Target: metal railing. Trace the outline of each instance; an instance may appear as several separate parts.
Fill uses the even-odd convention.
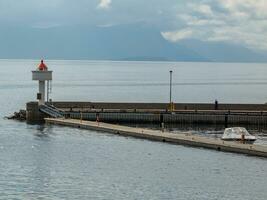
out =
[[[39,110],[43,113],[44,113],[50,116],[50,117],[57,118],[62,118],[64,117],[64,113],[55,107],[51,105],[47,104],[45,105],[43,105],[39,106]]]

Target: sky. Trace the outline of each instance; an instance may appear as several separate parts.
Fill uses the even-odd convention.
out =
[[[74,26],[78,25],[89,26],[113,26],[122,24],[145,23],[157,27],[165,39],[174,43],[184,39],[195,39],[203,41],[228,42],[240,44],[254,50],[267,50],[267,0],[145,0],[49,0],[0,0],[0,26],[27,26],[35,28],[47,28],[59,26]]]

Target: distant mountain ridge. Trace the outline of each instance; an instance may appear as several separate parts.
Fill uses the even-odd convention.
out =
[[[187,61],[234,62],[267,62],[267,52],[259,53],[241,46],[219,42],[204,42],[196,40],[184,40],[177,43],[171,43],[163,38],[159,30],[153,27],[142,24],[131,24],[129,25],[122,25],[106,27],[91,27],[73,26],[46,28],[45,29],[37,28],[15,27],[0,27],[0,58],[11,59],[37,59],[41,58],[52,59],[77,59],[100,60],[129,60],[146,61],[150,60],[155,61]]]

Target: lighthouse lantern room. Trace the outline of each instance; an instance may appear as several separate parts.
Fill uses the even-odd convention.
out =
[[[47,99],[48,101],[49,89],[49,82],[52,81],[52,71],[48,71],[48,69],[42,59],[41,62],[38,67],[37,70],[33,71],[32,72],[32,80],[39,81],[39,91],[37,94],[37,99],[39,100],[38,104],[40,105],[44,105],[45,103],[45,99],[46,83],[47,80]]]

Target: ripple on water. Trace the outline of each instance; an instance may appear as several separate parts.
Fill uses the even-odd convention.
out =
[[[265,200],[267,195],[266,189],[267,165],[267,160],[260,158],[176,145],[172,145],[90,131],[54,126],[50,127],[27,125],[23,123],[1,119],[5,116],[24,107],[26,102],[34,99],[37,88],[31,87],[30,74],[34,61],[0,61],[0,69],[5,75],[0,77],[0,82],[4,85],[13,82],[9,87],[1,87],[0,140],[0,199],[89,199],[180,199]],[[166,100],[166,88],[165,83],[168,78],[169,63],[136,63],[72,61],[50,61],[49,66],[53,66],[57,76],[56,83],[61,87],[54,87],[53,98],[58,99],[104,101],[139,101],[154,102]],[[182,85],[176,84],[174,88],[174,99],[178,102],[189,102],[194,101],[209,102],[216,97],[221,101],[228,102],[238,102],[241,95],[244,102],[264,102],[267,96],[261,91],[266,91],[266,84],[212,85]],[[265,80],[267,72],[265,66],[254,64],[250,67],[239,64],[229,64],[230,70],[225,70],[216,64],[175,63],[174,71],[178,71],[183,77],[177,76],[174,81],[178,83],[225,82],[234,80],[233,74],[240,74],[239,81],[246,80],[249,73],[251,80]],[[113,84],[114,87],[93,87],[89,85],[94,82],[104,81],[105,85]],[[72,70],[74,64],[79,74],[75,77]],[[80,87],[82,80],[89,80],[86,85]],[[69,80],[73,80],[77,84],[73,87]],[[154,85],[155,79],[162,84]],[[122,85],[128,83],[131,89]],[[59,85],[65,82],[67,86]],[[16,85],[23,85],[19,89]],[[146,84],[137,85],[138,82]],[[13,70],[8,70],[11,66]]]

